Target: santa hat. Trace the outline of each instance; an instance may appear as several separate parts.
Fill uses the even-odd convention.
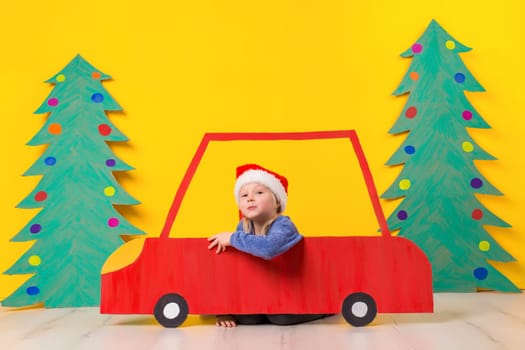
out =
[[[281,211],[285,210],[287,199],[287,194],[288,182],[285,177],[262,167],[256,164],[245,164],[237,168],[237,177],[234,189],[234,193],[237,203],[239,203],[239,193],[242,186],[246,184],[255,182],[263,185],[269,188],[273,192],[281,206]]]

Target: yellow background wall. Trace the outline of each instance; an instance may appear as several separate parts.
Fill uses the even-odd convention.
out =
[[[114,79],[103,84],[124,109],[124,113],[109,113],[110,118],[132,141],[112,147],[116,154],[137,169],[118,178],[122,185],[143,204],[123,211],[129,220],[152,236],[158,235],[176,190],[203,133],[215,131],[296,131],[357,129],[380,193],[390,185],[400,169],[383,166],[405,136],[393,137],[387,133],[406,102],[406,97],[391,96],[411,62],[398,56],[420,36],[433,17],[452,35],[473,50],[461,56],[466,65],[488,92],[467,95],[469,99],[493,129],[470,131],[477,143],[500,160],[477,164],[484,176],[506,195],[501,197],[485,196],[480,200],[497,215],[513,225],[512,229],[486,228],[520,262],[495,265],[516,284],[525,289],[525,169],[524,106],[521,89],[525,76],[522,60],[525,29],[522,18],[525,5],[519,0],[500,1],[489,5],[474,1],[441,0],[436,2],[371,0],[321,1],[300,0],[230,1],[193,0],[189,1],[151,0],[136,6],[127,1],[92,0],[81,4],[63,0],[7,2],[0,13],[1,46],[0,115],[2,122],[0,148],[2,164],[0,206],[0,271],[5,271],[32,244],[8,242],[37,212],[14,208],[36,185],[39,178],[20,176],[37,158],[43,149],[24,145],[42,126],[46,116],[32,114],[52,89],[43,82],[64,67],[77,53]],[[364,192],[358,188],[362,180],[345,161],[350,152],[340,140],[321,143],[255,145],[251,143],[212,145],[171,234],[207,236],[217,231],[232,229],[236,221],[232,192],[234,166],[256,153],[258,162],[285,171],[291,182],[288,212],[306,234],[344,234],[350,227],[360,234],[374,234],[377,226]],[[10,294],[27,276],[0,276],[0,300]],[[325,176],[312,194],[303,180],[306,163],[313,179]],[[387,215],[395,208],[397,202],[381,202]],[[325,228],[319,223],[333,218]]]

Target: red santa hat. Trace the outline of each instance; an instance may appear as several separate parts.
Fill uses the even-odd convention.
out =
[[[281,212],[285,210],[287,199],[288,180],[285,177],[256,164],[247,164],[237,167],[237,177],[234,190],[235,199],[239,205],[239,193],[242,186],[249,183],[259,183],[269,188],[273,192],[281,206]]]

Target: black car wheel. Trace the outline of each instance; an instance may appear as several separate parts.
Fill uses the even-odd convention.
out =
[[[377,307],[375,302],[373,298],[368,294],[359,292],[360,293],[354,293],[346,297],[343,303],[342,308],[342,314],[346,321],[352,325],[358,327],[364,326],[368,324],[373,321],[377,313]]]
[[[187,317],[188,313],[188,307],[187,303],[183,297],[178,294],[172,293],[174,294],[167,294],[161,297],[156,304],[154,310],[154,315],[156,319],[159,323],[165,327],[170,328],[175,328],[182,324]]]

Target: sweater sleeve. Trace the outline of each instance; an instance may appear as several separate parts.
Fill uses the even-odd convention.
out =
[[[297,229],[289,217],[285,216],[280,216],[273,222],[266,235],[256,235],[243,232],[241,223],[238,225],[237,230],[231,237],[230,242],[232,246],[239,250],[262,258],[268,260],[285,252],[299,242],[302,238]]]

